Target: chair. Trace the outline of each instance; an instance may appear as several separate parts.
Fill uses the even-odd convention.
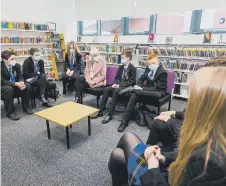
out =
[[[84,93],[90,94],[96,96],[97,108],[99,108],[99,102],[101,95],[103,95],[104,88],[105,88],[113,84],[118,71],[119,66],[114,66],[111,65],[107,66],[106,79],[107,85],[102,87],[90,88],[84,89],[83,92]],[[83,103],[83,99],[81,95],[81,103]]]
[[[145,104],[144,102],[141,102],[141,103],[156,107],[158,108],[158,114],[160,114],[160,110],[161,106],[162,106],[168,102],[169,102],[168,109],[169,111],[171,107],[171,96],[172,90],[174,86],[174,82],[175,72],[173,71],[168,71],[167,84],[167,94],[163,97],[158,100],[154,100],[148,101],[150,100],[145,100]]]

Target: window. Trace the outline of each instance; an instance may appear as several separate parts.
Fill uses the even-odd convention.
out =
[[[121,33],[121,19],[119,20],[101,20],[101,35],[114,35],[116,33]]]
[[[93,35],[98,33],[97,30],[97,20],[84,20],[86,21],[82,21],[82,35]]]
[[[211,31],[214,30],[220,30],[224,31],[226,28],[226,9],[207,9],[209,10],[204,10],[202,11],[201,26],[199,26],[203,29]]]
[[[137,33],[145,33],[149,32],[150,28],[150,17],[129,17],[128,20],[128,30],[130,34]]]
[[[172,13],[170,14],[157,14],[156,30],[156,34],[183,34],[184,30],[184,26],[185,26],[184,22],[185,18],[185,13],[176,13],[172,14]]]

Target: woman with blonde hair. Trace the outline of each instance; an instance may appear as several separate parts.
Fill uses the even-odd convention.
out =
[[[82,69],[83,64],[82,63],[82,56],[80,50],[75,42],[71,41],[68,46],[66,55],[65,56],[65,64],[67,69],[65,73],[64,73],[62,77],[63,85],[63,94],[66,94],[66,87],[67,83],[69,83],[69,87],[70,89],[68,91],[72,92],[72,88],[73,89],[75,85],[74,84],[76,80],[79,76],[84,74],[84,73]]]
[[[184,121],[180,131],[179,146],[177,150],[172,152],[165,152],[161,153],[159,146],[151,146],[146,148],[144,152],[145,165],[147,166],[147,171],[139,177],[140,185],[145,186],[202,186],[226,186],[226,129],[225,125],[226,103],[226,67],[205,67],[195,72],[193,80],[189,84],[189,97],[185,113]],[[109,166],[113,181],[117,186],[121,185],[129,180],[126,165],[133,149],[143,142],[133,133],[126,133],[120,140],[116,149],[112,152]],[[169,165],[169,172],[166,171]]]

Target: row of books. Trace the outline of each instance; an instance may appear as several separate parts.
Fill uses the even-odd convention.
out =
[[[226,56],[226,47],[175,47],[171,47],[163,46],[165,47],[149,46],[142,46],[136,45],[138,46],[132,45],[123,45],[125,46],[119,45],[120,46],[114,45],[108,45],[110,44],[104,45],[95,45],[79,44],[80,50],[84,51],[85,50],[89,50],[93,46],[97,47],[100,51],[107,52],[120,52],[122,53],[126,51],[126,50],[130,50],[133,54],[144,55],[149,55],[150,53],[154,53],[158,55],[159,56],[169,56],[190,57],[202,57],[211,58],[219,56]]]
[[[51,41],[50,37],[44,36],[32,36],[22,37],[16,36],[12,37],[4,36],[2,37],[1,38],[1,43],[7,44],[10,43],[20,44],[27,43],[50,43]]]
[[[107,63],[112,64],[120,64],[120,57],[117,55],[109,55],[111,56],[107,55],[103,55],[105,56],[101,56],[106,60]]]
[[[17,56],[25,56],[29,55],[29,50],[31,49],[18,48],[20,49],[10,48],[7,50],[13,51],[16,55]],[[40,49],[39,50],[41,55],[51,55],[52,53],[52,49],[50,48],[42,48]]]
[[[178,70],[182,70],[186,71],[185,70],[193,72],[203,67],[205,63],[203,62],[198,61],[182,60],[169,60],[165,59],[167,60],[161,60],[162,63],[165,64],[165,65],[167,69]]]
[[[188,74],[183,72],[182,73],[176,72],[175,77],[175,82],[180,83],[188,83]]]
[[[46,24],[34,24],[26,22],[17,22],[5,21],[1,21],[1,29],[13,29],[18,30],[16,29],[23,30],[32,30],[43,31],[47,31],[48,29],[48,25]]]

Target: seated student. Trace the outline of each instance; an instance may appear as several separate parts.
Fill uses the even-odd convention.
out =
[[[135,107],[138,100],[144,100],[146,99],[151,100],[158,99],[165,95],[167,91],[167,73],[160,63],[156,55],[152,54],[154,55],[149,56],[149,60],[147,62],[148,66],[146,68],[144,73],[140,78],[132,91],[132,93],[127,106],[125,115],[124,115],[120,125],[118,128],[118,132],[123,132],[128,125],[131,113]]]
[[[103,124],[107,123],[111,120],[114,113],[115,108],[118,96],[119,96],[119,92],[127,87],[132,86],[136,83],[136,68],[130,63],[132,58],[132,53],[131,51],[127,51],[126,53],[121,56],[122,58],[122,62],[121,60],[122,65],[119,67],[118,72],[115,78],[115,84],[114,84],[111,86],[104,89],[104,91],[100,106],[100,111],[92,117],[92,119],[97,118],[101,116],[103,116],[103,111],[105,110],[108,98],[110,95],[111,94],[113,95],[112,98],[109,110],[107,115],[102,121]]]
[[[155,117],[155,119],[152,124],[147,143],[151,145],[155,145],[160,142],[163,144],[164,151],[170,151],[174,149],[177,143],[180,130],[184,117],[184,111],[182,112],[174,111],[170,111],[162,112],[159,116]],[[207,62],[204,66],[207,67],[226,67],[226,57],[217,57]]]
[[[81,76],[77,77],[75,84],[75,102],[80,103],[81,103],[80,97],[83,89],[88,87],[93,88],[104,86],[106,85],[106,61],[101,57],[98,49],[94,48],[92,48],[90,52],[90,56],[86,59],[85,76]]]
[[[30,109],[29,105],[30,99],[31,88],[29,84],[24,82],[22,75],[21,68],[20,64],[16,63],[16,58],[15,53],[12,52],[8,50],[6,50],[1,53],[2,62],[1,60],[1,95],[4,102],[5,109],[7,117],[12,120],[19,120],[20,118],[16,114],[14,111],[14,96],[19,94],[22,98],[22,107],[24,112],[28,114],[33,114],[33,111]]]
[[[226,139],[225,122],[226,98],[226,68],[218,67],[205,67],[194,73],[194,78],[189,84],[189,99],[186,108],[185,118],[181,130],[180,134],[178,151],[166,152],[161,153],[160,148],[156,146],[147,147],[144,153],[145,162],[147,169],[145,173],[140,176],[141,186],[170,186],[182,186],[195,185],[193,186],[209,185],[226,186]],[[127,164],[129,158],[135,147],[142,142],[134,133],[126,133],[121,138],[116,149],[112,152],[109,164],[110,171],[112,175],[113,185],[119,186],[128,182],[129,177],[128,176],[127,165],[129,169],[131,165]],[[169,167],[169,185],[167,182],[167,172],[161,172]],[[166,173],[165,177],[163,173]]]
[[[31,48],[29,52],[29,53],[31,56],[27,58],[24,62],[23,67],[23,76],[25,81],[31,80],[32,78],[32,81],[30,81],[31,86],[35,86],[39,87],[40,93],[40,98],[43,106],[48,107],[52,107],[52,105],[47,101],[45,97],[45,93],[48,82],[46,78],[44,65],[44,61],[42,60],[38,49],[36,48]]]
[[[65,60],[67,68],[67,71],[62,75],[63,87],[63,94],[66,94],[66,86],[68,82],[69,84],[68,88],[71,88],[67,91],[72,92],[72,90],[75,86],[75,81],[79,76],[84,74],[84,72],[82,68],[82,56],[80,50],[75,42],[70,42],[70,44],[68,46],[67,52],[65,56]]]

